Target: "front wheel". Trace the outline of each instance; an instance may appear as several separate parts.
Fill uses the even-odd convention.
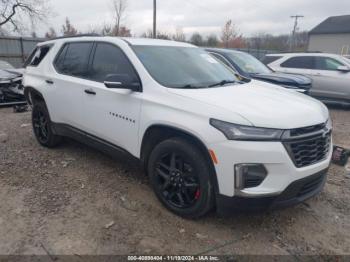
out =
[[[194,144],[190,143],[183,139],[179,138],[172,138],[162,142],[155,147],[150,156],[148,164],[148,172],[152,186],[157,196],[164,206],[178,215],[189,218],[197,218],[204,215],[212,209],[214,201],[214,196],[212,186],[210,182],[210,168],[202,153]]]

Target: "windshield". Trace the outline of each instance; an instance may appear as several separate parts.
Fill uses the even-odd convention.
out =
[[[136,54],[145,67],[153,78],[162,85],[171,88],[206,88],[216,86],[219,82],[223,83],[222,85],[238,81],[233,72],[225,66],[223,65],[205,51],[201,49],[193,47],[182,47],[160,46],[134,46],[133,48]]]
[[[237,66],[241,68],[241,70],[250,74],[260,74],[269,73],[272,71],[269,68],[257,59],[251,55],[246,53],[239,53],[229,52],[227,54]]]

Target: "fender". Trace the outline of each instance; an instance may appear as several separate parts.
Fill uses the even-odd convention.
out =
[[[178,135],[182,135],[190,140],[196,144],[203,153],[206,160],[209,164],[209,166],[211,173],[210,177],[212,185],[213,185],[215,193],[217,194],[219,193],[219,189],[217,177],[216,170],[208,149],[203,141],[195,135],[190,132],[174,126],[163,124],[153,124],[148,127],[144,133],[142,138],[141,149],[140,160],[145,164],[151,149],[147,147],[147,142],[149,143],[148,139],[149,133],[151,129],[161,130],[162,129],[166,129],[166,132],[162,132],[163,139],[162,137],[159,142],[168,138]]]
[[[40,100],[45,101],[44,96],[37,90],[34,87],[30,86],[25,86],[24,89],[24,95],[27,101],[30,106],[33,106],[33,102],[36,100]]]

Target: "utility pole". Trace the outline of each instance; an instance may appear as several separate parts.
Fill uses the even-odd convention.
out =
[[[156,12],[157,14],[156,8],[157,10],[156,4],[156,0],[153,0],[153,38],[157,38],[156,23],[157,16]]]
[[[292,33],[292,38],[290,42],[290,51],[293,51],[295,43],[295,37],[298,27],[298,20],[299,18],[303,18],[305,16],[301,15],[295,15],[290,17],[293,19],[295,19],[294,26]]]

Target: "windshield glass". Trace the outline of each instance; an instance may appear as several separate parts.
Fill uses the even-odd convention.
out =
[[[162,85],[171,88],[207,88],[220,82],[225,81],[225,83],[234,82],[238,81],[233,72],[224,65],[219,62],[205,51],[201,49],[193,47],[182,47],[160,46],[134,46],[133,48],[136,54],[145,67],[153,78]]]
[[[232,61],[235,63],[245,72],[249,73],[250,74],[260,74],[269,73],[272,71],[269,68],[257,59],[251,55],[246,53],[238,53],[230,52],[226,54],[232,59]]]

